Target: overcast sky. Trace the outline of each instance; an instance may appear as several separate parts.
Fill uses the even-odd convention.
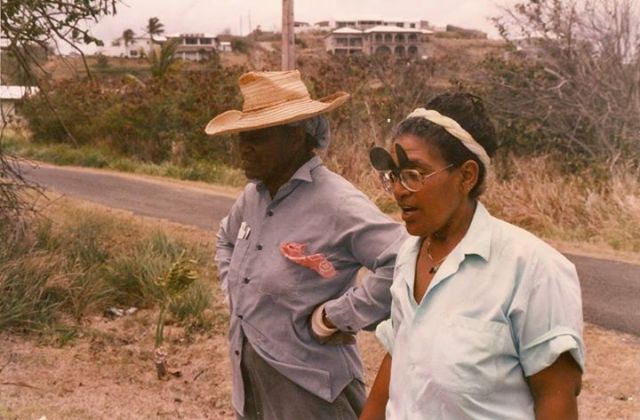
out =
[[[93,29],[93,34],[108,43],[130,27],[136,34],[142,34],[149,18],[158,17],[165,27],[167,33],[182,32],[204,32],[216,34],[228,29],[234,34],[246,34],[259,24],[264,30],[280,30],[282,0],[124,0],[115,16],[102,19]],[[483,30],[493,37],[498,36],[488,18],[500,14],[499,6],[514,4],[517,0],[294,0],[295,20],[311,22],[333,19],[352,19],[356,17],[413,20],[427,20],[433,25],[440,27],[450,24]]]

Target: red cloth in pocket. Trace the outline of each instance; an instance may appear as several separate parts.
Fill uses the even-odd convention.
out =
[[[330,278],[336,275],[337,272],[331,262],[329,262],[323,254],[319,253],[305,256],[304,251],[307,245],[293,242],[281,243],[280,249],[283,255],[290,260],[298,264],[311,269],[315,271],[324,278]]]

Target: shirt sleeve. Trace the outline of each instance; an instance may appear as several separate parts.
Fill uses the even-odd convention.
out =
[[[395,332],[393,328],[393,322],[391,318],[380,323],[376,328],[375,333],[376,337],[388,354],[393,355],[393,346],[395,339]]]
[[[364,329],[373,329],[380,321],[389,317],[391,302],[390,286],[393,280],[394,266],[398,249],[408,236],[403,226],[387,217],[369,200],[363,195],[357,195],[344,200],[339,211],[340,216],[336,228],[339,243],[348,248],[355,259],[363,266],[370,270],[359,285],[350,289],[340,297],[327,303],[325,309],[327,316],[340,330],[352,332]]]
[[[245,193],[243,193],[233,205],[228,215],[221,220],[218,231],[216,235],[216,244],[215,259],[217,266],[221,289],[225,297],[228,298],[228,278],[229,267],[233,253],[236,240],[243,218],[243,210],[245,199]]]
[[[526,376],[534,375],[554,363],[561,354],[568,351],[584,372],[585,348],[582,336],[583,323],[580,287],[575,266],[558,253],[558,255],[543,257],[537,254],[531,258],[531,264],[523,270],[523,278],[512,302],[510,316],[522,367]]]

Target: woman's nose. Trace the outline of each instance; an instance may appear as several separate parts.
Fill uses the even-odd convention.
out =
[[[401,198],[405,197],[410,194],[411,194],[411,192],[405,188],[402,184],[399,179],[395,179],[392,184],[392,192],[396,201],[400,201]]]

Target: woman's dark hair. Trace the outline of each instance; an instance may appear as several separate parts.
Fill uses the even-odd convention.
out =
[[[481,98],[467,93],[446,93],[433,98],[424,108],[438,111],[439,113],[456,121],[482,146],[490,157],[494,156],[497,146],[495,128],[488,116]],[[392,137],[393,141],[404,134],[411,134],[422,139],[436,148],[447,163],[457,167],[469,160],[473,160],[477,162],[480,168],[478,181],[469,194],[471,198],[477,198],[482,192],[486,174],[486,169],[478,157],[467,148],[456,138],[447,132],[444,128],[421,117],[414,117],[403,121],[393,130]]]

